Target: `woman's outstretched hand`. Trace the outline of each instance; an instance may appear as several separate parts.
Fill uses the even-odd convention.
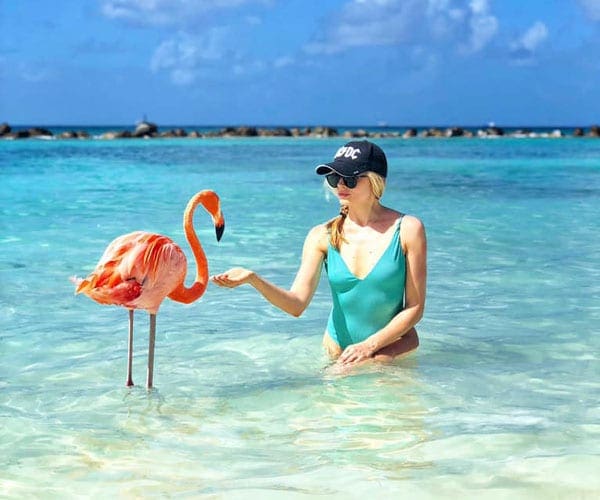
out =
[[[233,288],[250,282],[253,276],[255,275],[253,271],[243,268],[233,268],[225,272],[213,276],[209,279],[217,285],[222,287]]]

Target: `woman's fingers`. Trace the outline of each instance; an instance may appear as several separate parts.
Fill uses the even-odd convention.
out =
[[[235,287],[245,283],[247,279],[251,272],[242,268],[232,268],[224,273],[213,275],[210,279],[216,284],[220,286],[227,287]]]
[[[212,282],[220,286],[231,286],[233,282],[229,279],[229,277],[226,273],[218,275],[215,275],[210,278]]]
[[[371,355],[366,348],[359,344],[354,344],[349,346],[343,351],[338,360],[342,364],[350,364],[362,361],[366,359],[371,357]]]

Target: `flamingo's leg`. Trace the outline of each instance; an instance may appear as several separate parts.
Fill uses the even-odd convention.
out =
[[[149,341],[148,358],[147,381],[147,388],[149,389],[153,387],[153,376],[154,354],[155,344],[156,322],[156,314],[150,314],[150,322]]]
[[[132,369],[133,347],[133,328],[134,312],[131,308],[129,311],[129,324],[128,347],[128,356],[127,377],[126,386],[130,387],[134,385],[132,378]]]

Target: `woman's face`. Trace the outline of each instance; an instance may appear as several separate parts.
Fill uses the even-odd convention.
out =
[[[355,188],[349,188],[342,178],[334,190],[341,204],[344,205],[352,203],[361,203],[372,202],[374,197],[369,179],[365,176],[359,176]]]

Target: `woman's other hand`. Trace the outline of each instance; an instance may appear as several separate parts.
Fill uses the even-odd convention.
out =
[[[373,354],[374,354],[372,348],[368,344],[368,342],[362,342],[350,345],[346,348],[338,358],[337,362],[343,365],[347,365],[359,363],[368,359],[372,358]]]

